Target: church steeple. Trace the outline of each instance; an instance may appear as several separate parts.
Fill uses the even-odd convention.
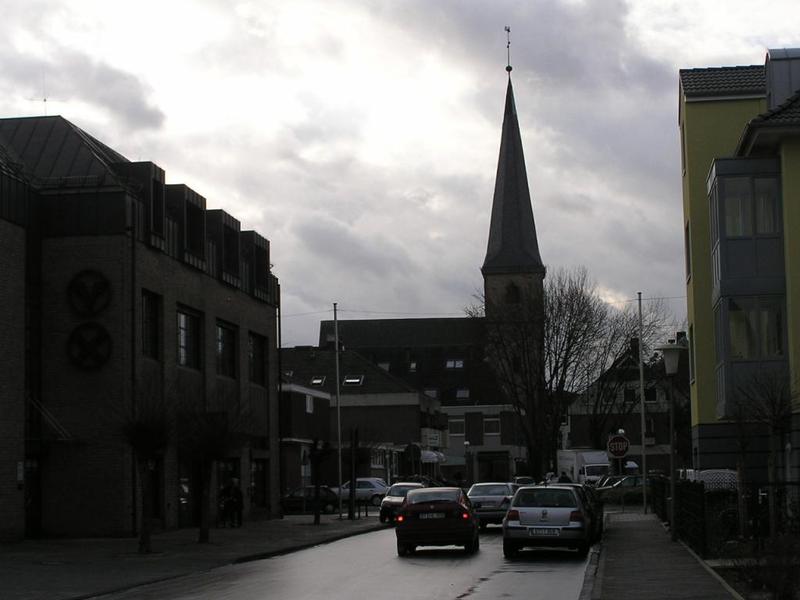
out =
[[[507,69],[509,75],[499,156],[486,257],[481,270],[484,276],[495,274],[537,274],[544,277],[545,269],[540,256],[527,178],[520,132],[510,75],[510,63]]]

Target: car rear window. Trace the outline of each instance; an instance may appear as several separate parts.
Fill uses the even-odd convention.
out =
[[[517,507],[560,507],[567,508],[576,506],[575,496],[570,490],[562,489],[521,489],[516,495],[513,505]]]
[[[453,490],[418,489],[416,490],[411,490],[407,495],[407,502],[410,504],[414,504],[444,501],[458,501],[461,491],[457,489]]]
[[[389,496],[402,497],[406,497],[409,491],[413,489],[418,489],[421,487],[418,485],[412,485],[414,486],[406,485],[393,485],[388,491],[386,495]]]
[[[470,497],[474,495],[478,496],[483,495],[489,496],[502,495],[507,495],[509,492],[507,485],[485,484],[486,485],[476,484],[470,489],[469,493]]]

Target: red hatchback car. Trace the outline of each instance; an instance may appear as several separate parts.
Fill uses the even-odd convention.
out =
[[[397,553],[400,557],[414,552],[418,546],[438,546],[457,545],[464,546],[467,553],[477,552],[479,548],[479,521],[466,494],[459,487],[437,487],[410,490],[396,518]]]

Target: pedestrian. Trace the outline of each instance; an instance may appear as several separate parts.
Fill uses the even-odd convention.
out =
[[[232,527],[241,527],[243,518],[243,494],[239,485],[239,479],[233,477],[231,488],[231,521]]]
[[[229,525],[233,526],[233,522],[234,514],[233,510],[234,506],[234,496],[232,480],[228,480],[218,493],[218,498],[219,524],[225,528]]]
[[[558,479],[558,483],[571,483],[572,479],[569,477],[565,471],[561,471],[561,474]]]

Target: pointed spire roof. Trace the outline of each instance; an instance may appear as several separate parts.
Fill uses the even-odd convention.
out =
[[[511,80],[509,74],[501,141],[486,257],[481,270],[484,275],[502,273],[544,273],[545,269],[540,256],[527,178],[520,132]]]

